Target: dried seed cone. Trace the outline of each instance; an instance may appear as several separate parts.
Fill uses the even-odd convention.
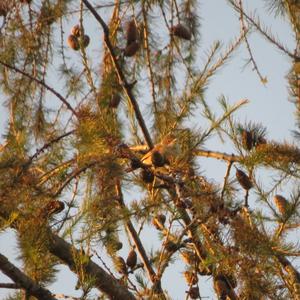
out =
[[[192,266],[197,266],[200,262],[198,256],[196,256],[193,252],[185,250],[186,251],[181,251],[180,255],[181,255],[183,261],[188,264]]]
[[[133,249],[129,252],[126,262],[127,266],[131,268],[132,269],[136,266],[137,260],[137,255],[134,249]]]
[[[153,151],[151,155],[151,159],[152,163],[155,167],[162,167],[165,163],[165,159],[162,154],[158,151]]]
[[[0,1],[0,16],[1,16],[5,17],[9,11],[10,9],[9,5],[7,5],[9,4],[5,2],[1,2],[4,0]]]
[[[141,179],[146,183],[152,183],[154,181],[154,177],[153,173],[148,170],[143,169],[141,172]]]
[[[68,46],[72,49],[76,51],[78,51],[80,47],[79,42],[76,36],[75,36],[71,34],[71,35],[68,36],[67,41]]]
[[[198,279],[197,275],[193,272],[189,271],[185,271],[184,274],[185,279],[188,285],[193,285],[197,284],[198,280]]]
[[[138,41],[138,32],[136,24],[134,19],[130,20],[127,25],[126,38],[127,42],[127,46],[136,41],[137,39]]]
[[[285,215],[288,209],[289,202],[288,204],[288,202],[283,196],[279,195],[275,195],[274,198],[274,202],[279,212],[283,215]]]
[[[240,185],[246,190],[252,189],[253,185],[250,179],[244,172],[237,168],[236,169],[236,177]]]
[[[198,299],[200,298],[200,294],[199,289],[198,287],[191,287],[189,291],[188,292],[189,297],[192,299]]]
[[[186,28],[186,27],[181,24],[177,24],[171,28],[171,33],[176,36],[183,39],[188,40],[192,39],[191,38],[191,34],[190,30]]]
[[[129,57],[131,57],[135,55],[139,49],[140,45],[138,41],[135,41],[133,42],[128,45],[127,46],[124,50],[124,56]]]
[[[166,216],[162,214],[158,214],[154,219],[153,217],[152,223],[156,228],[158,230],[162,230],[164,226],[166,220]]]
[[[114,93],[116,94],[113,94],[109,102],[109,107],[112,108],[117,108],[120,103],[121,99],[121,97],[118,93]]]
[[[55,200],[51,200],[42,210],[42,215],[43,217],[50,216],[54,214],[57,214],[64,210],[65,206],[63,202],[61,201]]]
[[[78,24],[72,27],[70,32],[72,32],[70,33],[76,37],[79,37],[84,35],[84,29],[79,25],[81,24]]]
[[[115,259],[114,264],[116,269],[118,273],[123,274],[127,274],[127,269],[126,264],[124,260],[121,256],[117,256]]]
[[[216,276],[213,281],[213,285],[216,293],[218,295],[218,299],[223,299],[225,300],[226,298],[230,293],[230,289],[227,284],[223,277],[219,276]]]
[[[254,144],[253,135],[250,131],[244,130],[242,132],[242,143],[244,148],[249,151],[253,148]]]
[[[84,35],[83,40],[83,44],[84,48],[88,47],[88,46],[90,42],[90,37],[88,35]]]
[[[178,250],[178,245],[172,241],[166,241],[165,245],[165,249],[169,252],[174,252]]]

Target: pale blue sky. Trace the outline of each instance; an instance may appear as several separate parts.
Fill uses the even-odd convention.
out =
[[[268,78],[267,86],[263,86],[250,64],[245,70],[243,66],[248,56],[244,45],[240,47],[231,60],[212,80],[206,92],[206,98],[208,103],[212,104],[216,111],[221,113],[216,99],[223,94],[231,104],[245,98],[249,99],[250,103],[237,113],[241,122],[246,120],[260,122],[267,127],[269,139],[284,140],[291,140],[291,131],[294,127],[294,115],[295,107],[288,99],[288,85],[285,77],[290,67],[290,60],[275,47],[264,40],[260,35],[255,33],[249,39],[255,59],[262,74]],[[200,30],[202,36],[199,50],[197,54],[200,67],[207,51],[215,40],[221,40],[225,46],[234,38],[238,36],[240,27],[238,16],[228,5],[225,0],[214,0],[206,1],[202,0],[200,12],[202,28]],[[255,10],[264,22],[283,43],[293,50],[294,44],[289,26],[280,17],[276,19],[272,16],[265,16],[264,1],[254,0],[248,0],[243,4],[247,11]],[[183,280],[178,280],[181,275],[173,271],[183,271],[182,264],[169,267],[168,272],[170,276],[167,281],[163,281],[163,286],[169,291],[172,299],[183,299],[184,292],[187,288]],[[224,175],[226,164],[212,159],[200,158],[200,163],[206,175],[221,184]],[[72,293],[76,278],[64,267],[58,282],[51,287],[51,291],[55,293],[62,293],[79,297],[80,293]],[[14,240],[12,234],[0,234],[0,252],[12,259],[17,257]],[[229,143],[221,145],[217,139],[212,139],[207,144],[207,149],[223,151],[232,151],[232,147]],[[91,17],[84,22],[89,29],[92,40],[99,35],[99,27],[94,23],[93,18]],[[200,277],[201,291],[201,296],[207,296],[214,300],[211,286],[205,284],[206,278]],[[7,118],[7,112],[2,106],[4,101],[0,100],[0,133],[3,133]],[[147,249],[151,248],[151,231],[146,230],[144,234],[147,240]],[[94,62],[98,61],[96,56],[99,51],[95,49],[88,52]],[[0,289],[0,299],[7,295],[8,290]],[[0,273],[0,282],[9,282],[7,278]],[[199,115],[199,125],[204,128],[203,118]],[[72,21],[69,27],[73,26]]]

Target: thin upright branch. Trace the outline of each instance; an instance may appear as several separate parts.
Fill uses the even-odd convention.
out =
[[[137,119],[147,144],[150,149],[154,148],[153,147],[153,143],[140,110],[139,106],[132,91],[132,84],[128,83],[125,76],[119,63],[109,36],[109,29],[107,25],[91,4],[87,0],[83,0],[83,2],[87,7],[96,19],[101,25],[104,32],[104,40],[105,44],[109,51],[111,57],[114,64],[115,69],[119,79],[119,81],[126,95],[130,101],[133,107]]]
[[[126,222],[126,227],[127,229],[130,233],[138,252],[144,264],[150,279],[152,283],[156,286],[158,294],[162,295],[161,296],[161,299],[166,299],[162,289],[161,286],[160,280],[158,280],[157,276],[152,266],[148,257],[141,241],[130,219],[129,218]],[[120,183],[116,183],[116,188],[118,199],[119,204],[123,209],[125,206],[125,202],[124,204],[123,196]]]
[[[232,5],[238,12],[243,14],[244,16],[257,30],[270,42],[283,52],[290,57],[294,59],[299,59],[299,56],[295,55],[272,36],[263,29],[259,23],[258,19],[257,21],[243,10],[242,11],[238,4],[236,4],[234,0],[228,0]]]
[[[12,66],[2,61],[0,61],[0,64],[16,72],[21,74],[26,77],[36,82],[45,88],[56,96],[67,108],[69,110],[77,117],[78,117],[78,115],[76,111],[74,109],[64,97],[54,89],[47,84],[43,81],[38,79],[27,73],[14,66]]]

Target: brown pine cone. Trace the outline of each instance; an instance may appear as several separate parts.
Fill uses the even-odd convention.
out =
[[[164,226],[166,220],[166,216],[162,214],[158,214],[154,219],[153,217],[152,223],[156,228],[158,230],[162,230]]]
[[[71,34],[71,35],[68,36],[67,41],[68,46],[72,49],[76,51],[78,51],[80,48],[79,42],[77,38],[77,37]]]
[[[129,45],[128,44],[124,50],[124,56],[129,57],[131,57],[135,55],[139,49],[140,45],[138,41],[133,41],[135,42],[131,42]]]
[[[242,143],[244,148],[249,151],[253,148],[254,144],[253,135],[254,134],[249,131],[245,130],[243,130],[242,133]]]
[[[131,268],[132,269],[136,266],[137,260],[137,255],[134,249],[132,249],[129,253],[127,258],[126,261],[127,266]]]
[[[283,215],[285,215],[288,209],[289,203],[283,196],[279,195],[275,195],[274,198],[274,202],[279,212]]]
[[[186,27],[181,24],[174,25],[176,26],[171,27],[171,34],[172,34],[178,37],[186,40],[190,40],[192,36],[190,30],[186,28]]]
[[[138,40],[138,32],[136,24],[134,19],[132,19],[132,20],[128,22],[127,27],[126,34],[127,46],[134,42]]]
[[[189,291],[188,292],[189,297],[192,299],[199,299],[200,297],[200,292],[198,287],[191,287]]]
[[[253,186],[253,184],[250,179],[244,172],[237,168],[236,169],[236,177],[240,185],[246,190],[248,190],[252,188]]]
[[[55,200],[53,200],[49,202],[42,210],[41,216],[44,217],[48,217],[54,214],[57,214],[64,210],[65,206],[63,202],[61,201]]]

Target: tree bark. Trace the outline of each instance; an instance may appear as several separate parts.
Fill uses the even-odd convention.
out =
[[[26,291],[26,292],[40,300],[56,300],[56,298],[52,296],[52,293],[35,282],[10,262],[9,261],[4,255],[0,254],[0,268],[2,272],[10,278],[18,285]]]

